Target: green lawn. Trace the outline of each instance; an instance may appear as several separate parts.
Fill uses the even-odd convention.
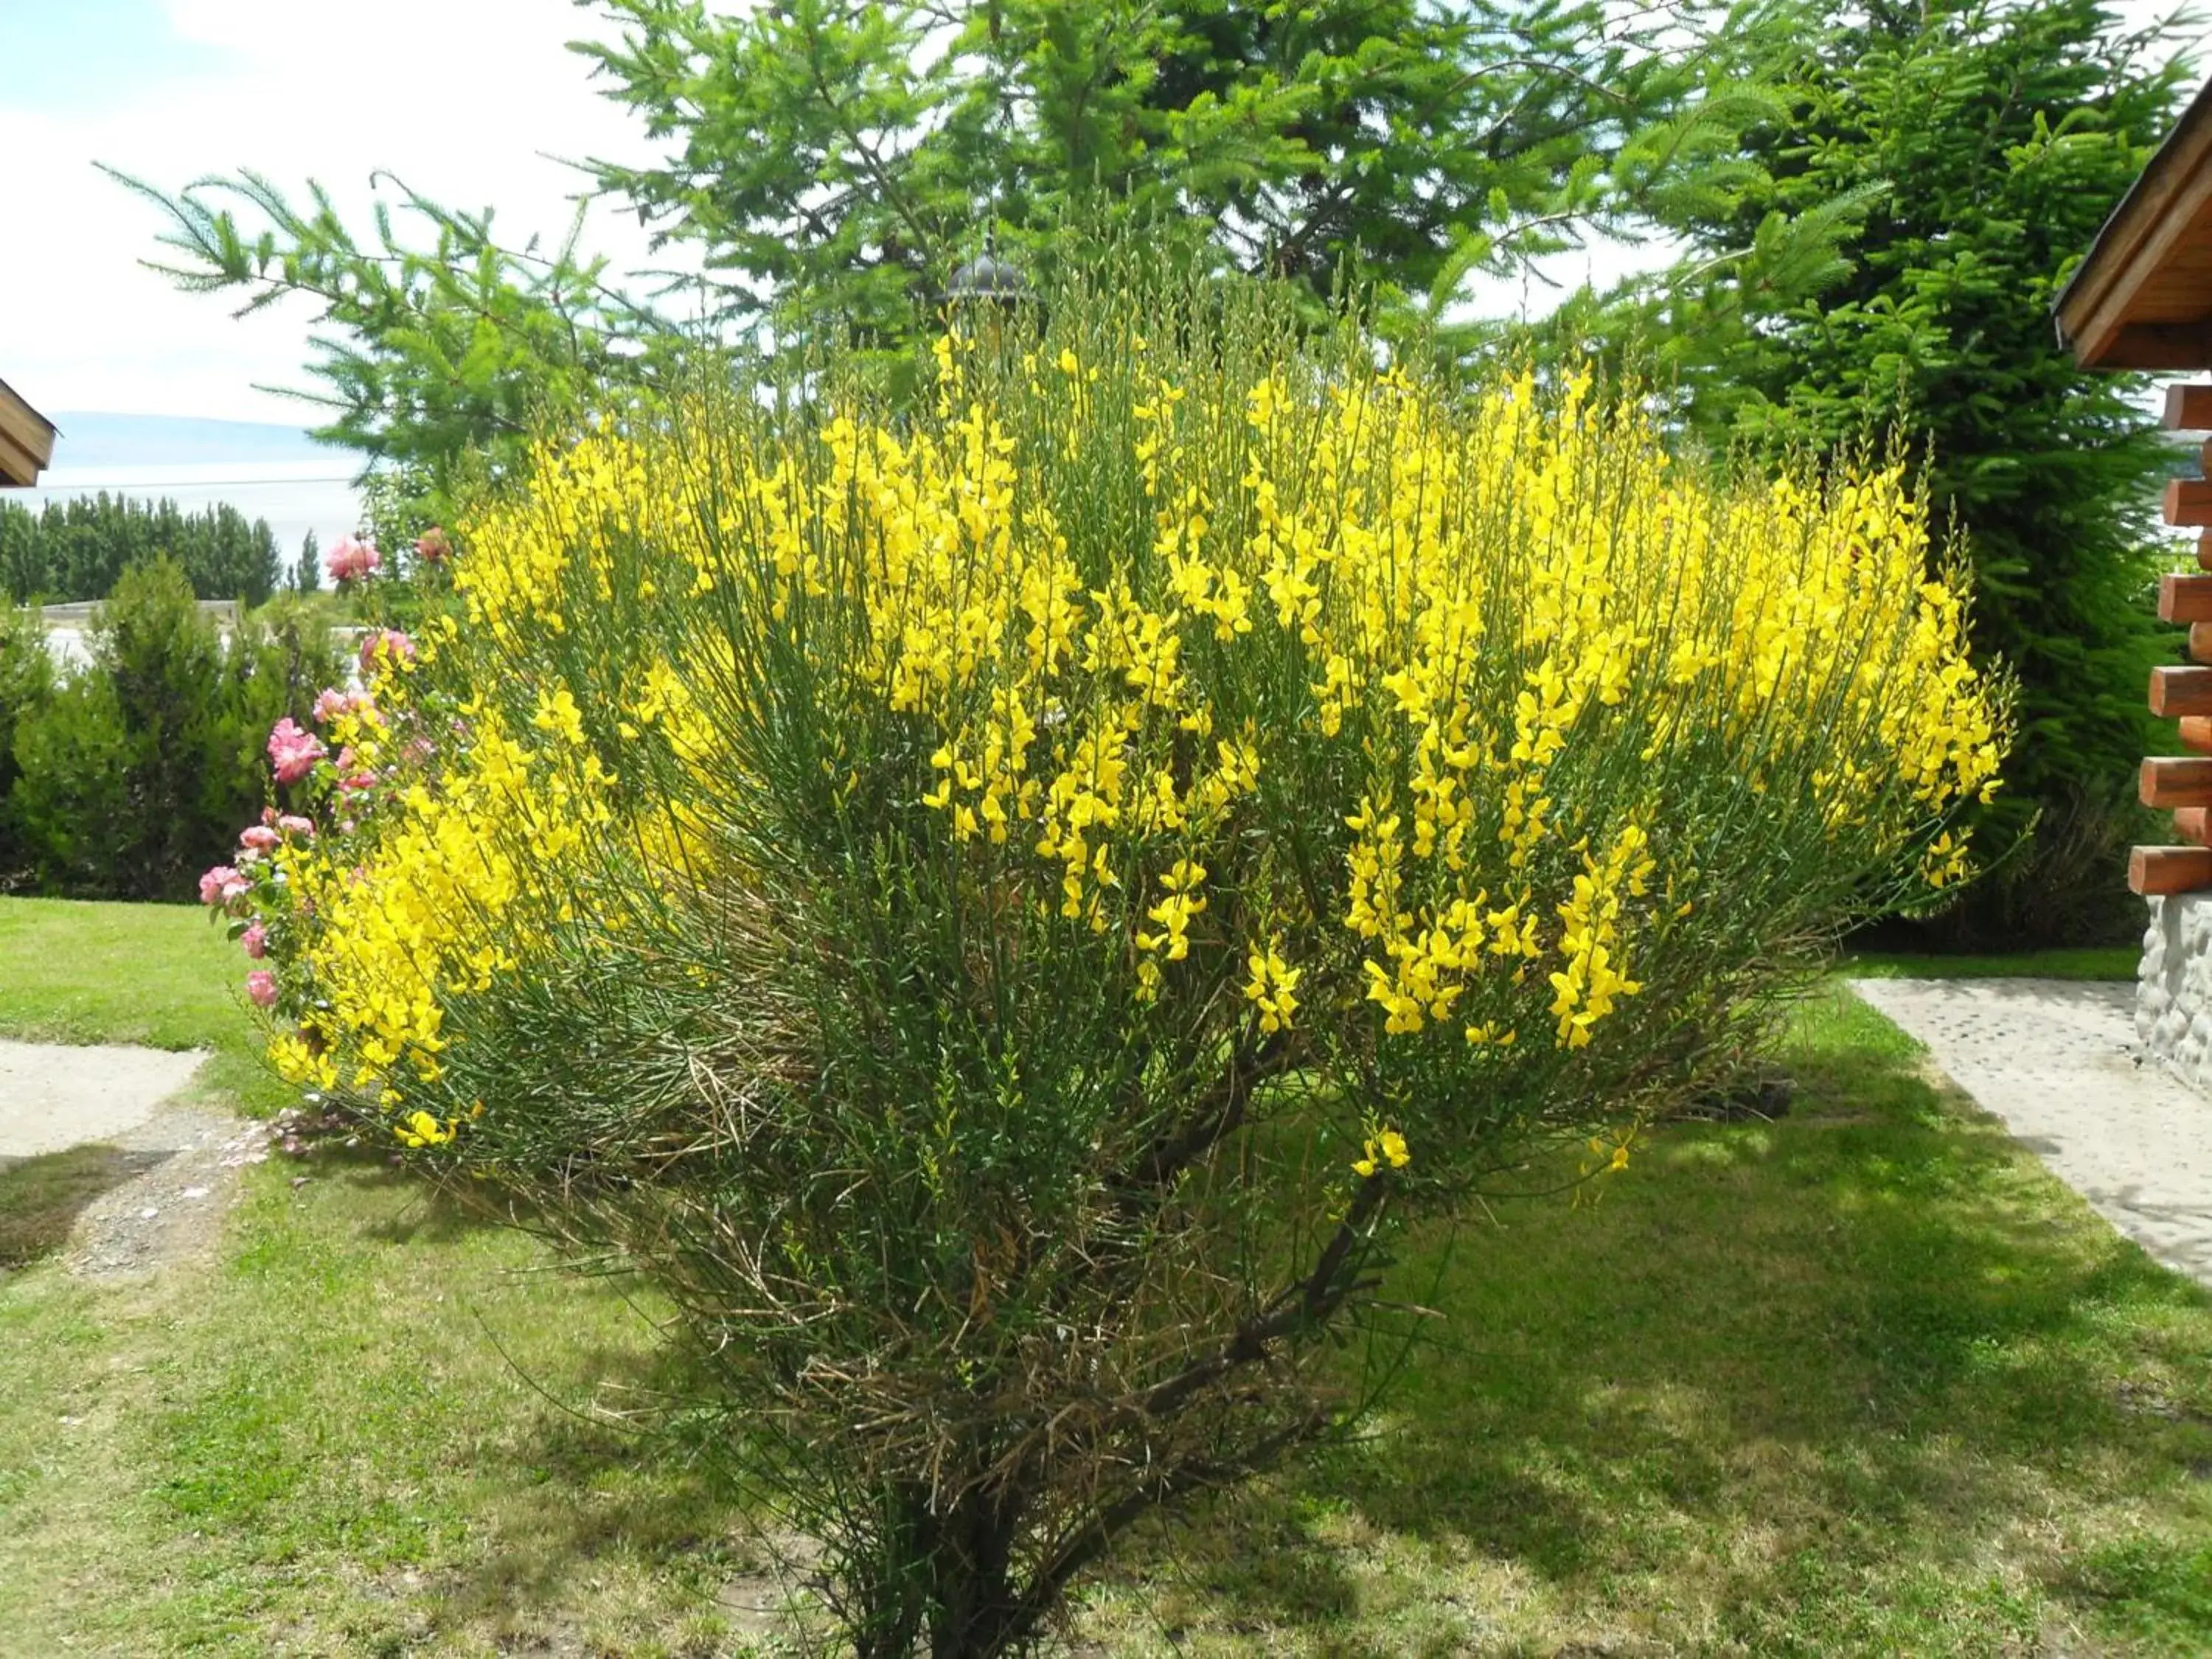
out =
[[[2068,980],[2133,981],[2137,976],[2140,951],[2132,946],[2046,950],[2004,955],[1948,955],[1867,952],[1851,954],[1841,963],[1840,971],[1851,977],[1985,978],[1990,977],[2041,977]]]
[[[1929,1087],[1910,1042],[1839,990],[1802,1007],[1782,1057],[1800,1083],[1796,1106],[1779,1122],[1669,1127],[1593,1203],[1508,1201],[1486,1223],[1421,1241],[1402,1288],[1448,1316],[1373,1433],[1138,1541],[1080,1611],[1086,1653],[1139,1656],[2201,1654],[2212,1650],[2212,1299],[2126,1245],[1990,1124]],[[100,1654],[716,1654],[747,1651],[740,1608],[763,1595],[739,1515],[667,1447],[629,1436],[614,1414],[650,1400],[657,1377],[651,1306],[551,1272],[525,1239],[465,1224],[379,1162],[254,1169],[220,1263],[121,1288],[84,1285],[46,1264],[0,1281],[0,1646]],[[190,912],[0,905],[0,1028],[200,1041],[244,1059],[236,961]]]
[[[107,903],[39,899],[0,899],[0,1036],[60,1042],[124,1042],[170,1049],[212,1048],[214,1056],[200,1075],[201,1086],[260,1110],[282,1106],[289,1097],[262,1066],[242,988],[249,962],[202,907]]]

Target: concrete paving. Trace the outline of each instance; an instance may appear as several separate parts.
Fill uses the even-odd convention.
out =
[[[65,1150],[72,1146],[113,1141],[147,1123],[162,1101],[185,1086],[207,1055],[200,1051],[173,1052],[125,1046],[65,1046],[0,1041],[0,1160],[28,1158]]]
[[[2026,979],[1932,981],[1855,980],[1851,987],[1863,999],[1927,1047],[1934,1064],[2122,1231],[2165,1264],[2212,1286],[2212,1101],[2146,1059],[2134,1030],[2135,987],[2126,984]]]

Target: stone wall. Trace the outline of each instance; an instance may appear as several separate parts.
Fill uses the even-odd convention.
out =
[[[2151,897],[2137,985],[2136,1024],[2138,1036],[2152,1056],[2198,1090],[2212,1094],[2212,892],[2194,892],[2178,896]]]

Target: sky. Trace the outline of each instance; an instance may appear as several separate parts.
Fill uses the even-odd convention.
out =
[[[558,158],[593,154],[638,160],[651,153],[638,122],[599,94],[566,40],[607,26],[567,0],[379,0],[372,6],[328,0],[0,0],[0,149],[9,184],[0,196],[0,377],[48,413],[99,410],[306,425],[314,410],[261,387],[304,385],[310,312],[297,301],[240,323],[221,296],[185,295],[137,262],[155,252],[161,215],[94,170],[100,161],[167,188],[251,167],[295,192],[312,177],[331,187],[350,222],[365,226],[372,171],[386,168],[430,198],[467,208],[495,204],[507,239],[566,232],[581,179]],[[584,240],[627,270],[654,263],[634,217],[596,208]],[[1565,259],[1565,279],[1615,275],[1615,252]],[[2135,21],[2169,10],[2166,0],[2124,0],[2118,9]],[[1510,310],[1544,297],[1517,288],[1492,298]]]
[[[372,171],[385,168],[429,198],[471,209],[495,204],[505,238],[566,233],[580,178],[555,156],[647,155],[639,125],[594,91],[586,64],[563,44],[603,24],[563,0],[380,0],[373,6],[317,0],[0,0],[0,148],[9,185],[0,196],[0,376],[44,411],[103,410],[303,424],[315,411],[256,386],[302,386],[310,312],[298,304],[234,323],[222,296],[184,295],[137,262],[155,253],[161,216],[94,170],[100,161],[165,188],[251,167],[296,194],[311,177],[330,187],[351,221],[366,228]],[[586,240],[627,265],[649,263],[635,220],[599,210]]]

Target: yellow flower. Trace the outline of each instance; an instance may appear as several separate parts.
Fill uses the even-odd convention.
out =
[[[455,1125],[453,1120],[447,1120],[442,1124],[427,1110],[416,1109],[407,1115],[394,1130],[402,1144],[412,1148],[437,1146],[449,1142],[455,1137]]]
[[[1393,1128],[1382,1127],[1368,1136],[1364,1142],[1363,1156],[1351,1165],[1362,1178],[1372,1177],[1385,1168],[1401,1169],[1410,1163],[1410,1152],[1402,1133]]]

